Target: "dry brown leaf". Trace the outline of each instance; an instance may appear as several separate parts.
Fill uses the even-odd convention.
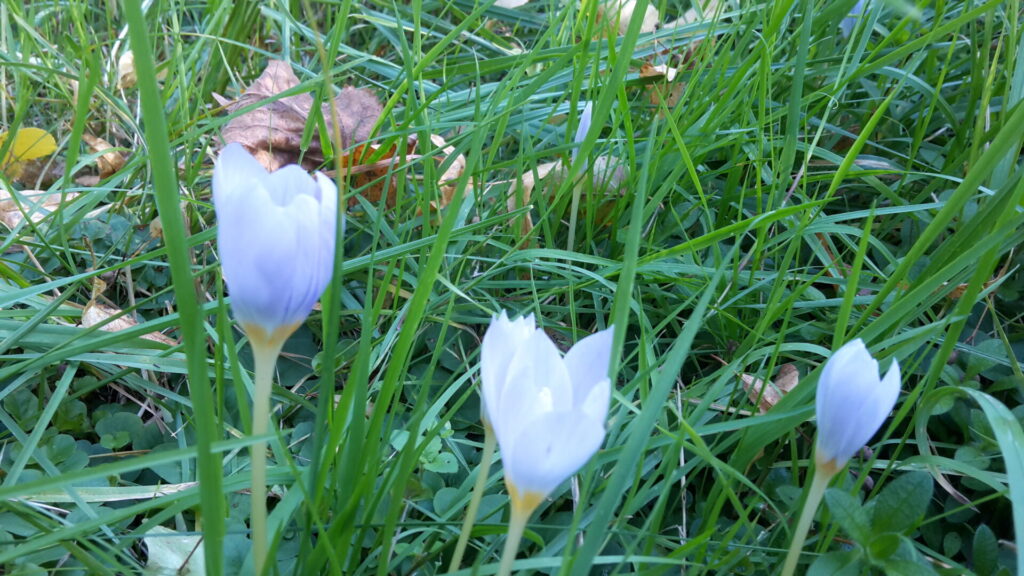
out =
[[[758,404],[759,413],[764,414],[780,401],[782,397],[794,388],[799,383],[799,373],[794,365],[788,363],[780,365],[775,384],[771,381],[766,382],[750,374],[742,374],[740,378],[750,400]]]
[[[134,55],[132,51],[125,51],[118,60],[118,71],[116,88],[121,89],[128,89],[134,87],[137,81],[134,59]]]
[[[101,154],[96,160],[99,172],[99,178],[102,180],[112,175],[125,166],[125,159],[123,155],[104,139],[94,136],[88,133],[83,133],[82,138],[87,144],[92,152]]]
[[[81,327],[88,328],[106,322],[98,329],[109,332],[117,332],[135,327],[139,324],[129,316],[125,315],[123,310],[98,303],[94,297],[83,309],[81,320]],[[159,332],[154,331],[141,336],[141,338],[171,346],[178,345],[175,340]]]
[[[677,74],[677,70],[664,64],[653,65],[645,62],[641,66],[639,74],[640,78],[664,78],[670,82],[674,81]]]
[[[799,372],[795,365],[791,363],[787,363],[780,366],[775,380],[775,384],[783,396],[793,390],[799,384]]]
[[[64,160],[60,157],[51,157],[30,160],[22,164],[18,177],[14,180],[30,188],[39,189],[43,189],[48,188],[64,176],[65,166]]]
[[[271,60],[264,71],[236,101],[229,101],[215,93],[214,97],[229,113],[263,102],[260,106],[233,118],[222,131],[224,143],[240,142],[270,171],[299,162],[308,169],[316,169],[324,163],[324,154],[318,134],[314,134],[306,151],[301,150],[302,136],[314,103],[312,96],[306,92],[276,99],[282,93],[292,89],[300,83],[289,64],[279,60]],[[345,86],[331,103],[322,103],[320,112],[333,138],[336,121],[341,142],[340,149],[349,149],[353,144],[367,142],[382,111],[380,103],[370,91]]]
[[[354,147],[348,154],[340,158],[341,169],[353,187],[362,189],[361,195],[372,203],[377,203],[385,193],[383,186],[387,186],[385,205],[389,208],[394,207],[396,203],[397,182],[393,175],[389,177],[388,173],[392,168],[397,150],[397,146],[393,145],[381,153],[381,145],[366,144]],[[352,197],[349,201],[350,207],[358,204],[357,198]],[[337,171],[326,171],[327,174],[333,177]]]
[[[362,195],[370,202],[375,203],[379,202],[383,193],[384,181],[389,184],[385,201],[386,208],[394,207],[396,203],[397,180],[388,175],[397,159],[397,146],[393,145],[383,153],[378,145],[357,146],[347,155],[339,159],[343,172],[355,187],[363,187]],[[440,202],[430,201],[431,208],[435,210],[446,207],[450,203],[455,191],[455,182],[462,174],[466,166],[466,158],[461,154],[457,154],[455,148],[449,145],[440,135],[430,135],[431,143],[442,152],[434,155],[434,160],[443,165],[455,153],[454,158],[438,179],[438,185],[441,192]],[[413,136],[410,140],[410,152],[415,152],[417,145],[417,139]],[[359,202],[353,197],[349,202],[349,206],[356,206]],[[337,171],[329,170],[324,172],[333,177]],[[417,156],[409,154],[406,159],[411,159]]]
[[[26,190],[17,193],[17,197],[13,197],[10,192],[0,189],[0,221],[10,229],[17,227],[24,219],[25,215],[29,216],[33,222],[38,222],[57,209],[60,205],[62,199],[62,193],[50,193],[38,190]],[[76,197],[78,193],[66,193],[63,197],[66,202]]]
[[[664,102],[667,109],[671,110],[680,103],[685,87],[684,83],[679,82],[670,84],[667,91],[656,88],[649,90],[649,98],[652,105],[658,107]],[[661,111],[659,109],[659,115],[663,115]]]

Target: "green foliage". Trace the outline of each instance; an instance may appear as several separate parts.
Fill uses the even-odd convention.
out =
[[[912,472],[897,477],[886,484],[875,497],[864,504],[844,490],[837,488],[830,489],[825,497],[829,510],[837,522],[857,545],[853,550],[829,552],[817,558],[808,571],[816,574],[835,573],[861,574],[870,566],[887,574],[935,574],[915,548],[911,532],[917,528],[927,512],[932,499],[933,479],[928,473]]]

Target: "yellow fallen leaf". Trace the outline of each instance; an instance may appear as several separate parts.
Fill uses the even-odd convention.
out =
[[[0,163],[0,167],[11,179],[17,179],[21,172],[23,163],[38,158],[48,156],[57,150],[57,145],[54,137],[44,130],[37,128],[30,127],[19,129],[14,133],[14,137]],[[2,133],[0,137],[0,149],[7,145],[8,133]]]

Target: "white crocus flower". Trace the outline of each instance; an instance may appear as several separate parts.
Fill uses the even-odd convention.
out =
[[[611,388],[609,376],[613,331],[611,327],[580,340],[564,357],[543,330],[537,328],[532,315],[510,321],[503,310],[500,315],[494,317],[483,339],[481,354],[482,391],[486,425],[493,430],[500,448],[512,510],[508,537],[500,574],[508,574],[526,521],[542,500],[582,467],[600,447],[604,439]]]
[[[610,328],[587,337],[576,344],[564,357],[543,330],[536,328],[532,314],[511,322],[503,311],[491,324],[483,340],[481,364],[484,402],[488,421],[496,434],[506,472],[506,482],[514,499],[542,499],[573,474],[598,450],[605,436],[605,424],[610,398],[610,381],[608,377],[613,332]]]
[[[213,200],[218,223],[218,250],[235,317],[249,339],[255,362],[252,435],[261,438],[268,433],[273,370],[284,342],[307,316],[332,277],[338,216],[337,188],[332,181],[319,173],[313,178],[301,167],[292,164],[270,174],[238,142],[224,147],[215,165],[213,177]],[[254,574],[263,574],[268,560],[266,490],[266,440],[258,439],[251,445],[251,516]]]
[[[818,434],[816,449],[816,462],[819,467],[832,468],[835,472],[843,468],[848,461],[878,430],[893,408],[900,392],[900,370],[895,358],[885,376],[879,379],[879,365],[866,348],[862,340],[856,339],[838,349],[826,363],[819,379],[816,403]]]
[[[222,268],[236,318],[251,339],[264,337],[283,341],[306,318],[331,278],[335,249],[335,238],[338,215],[337,190],[332,180],[318,173],[314,178],[298,165],[290,165],[269,174],[239,143],[231,143],[224,148],[216,163],[213,179],[213,199],[218,222],[218,246]]]
[[[900,391],[900,369],[895,358],[886,374],[880,378],[878,362],[871,356],[860,338],[849,342],[833,353],[825,365],[819,378],[816,401],[818,434],[815,452],[815,472],[781,572],[782,576],[791,576],[795,574],[801,552],[812,521],[829,483],[857,451],[868,442],[881,426],[895,405]]]

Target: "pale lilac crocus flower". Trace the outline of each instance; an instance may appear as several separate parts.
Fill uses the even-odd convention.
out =
[[[298,165],[290,165],[270,173],[237,142],[224,147],[216,162],[213,177],[213,200],[218,223],[218,250],[235,317],[249,339],[255,362],[254,374],[252,435],[264,437],[269,431],[272,378],[277,358],[284,343],[308,315],[332,278],[338,215],[337,189],[333,181],[319,173],[312,177]],[[266,455],[266,440],[261,438],[251,444],[251,525],[254,574],[263,575],[268,561]]]
[[[885,376],[880,376],[878,362],[868,351],[862,340],[858,338],[849,342],[833,353],[826,363],[819,378],[816,401],[818,434],[815,450],[815,472],[781,574],[785,576],[792,576],[795,572],[800,554],[812,521],[831,478],[844,468],[853,455],[873,437],[894,407],[900,393],[900,368],[895,358]]]
[[[481,380],[486,425],[492,428],[501,451],[506,484],[511,500],[511,514],[508,537],[499,574],[509,574],[527,519],[541,502],[588,461],[603,443],[611,390],[609,375],[613,337],[613,327],[583,338],[563,356],[545,332],[536,326],[532,314],[512,321],[503,310],[491,323],[483,339],[481,350]]]

